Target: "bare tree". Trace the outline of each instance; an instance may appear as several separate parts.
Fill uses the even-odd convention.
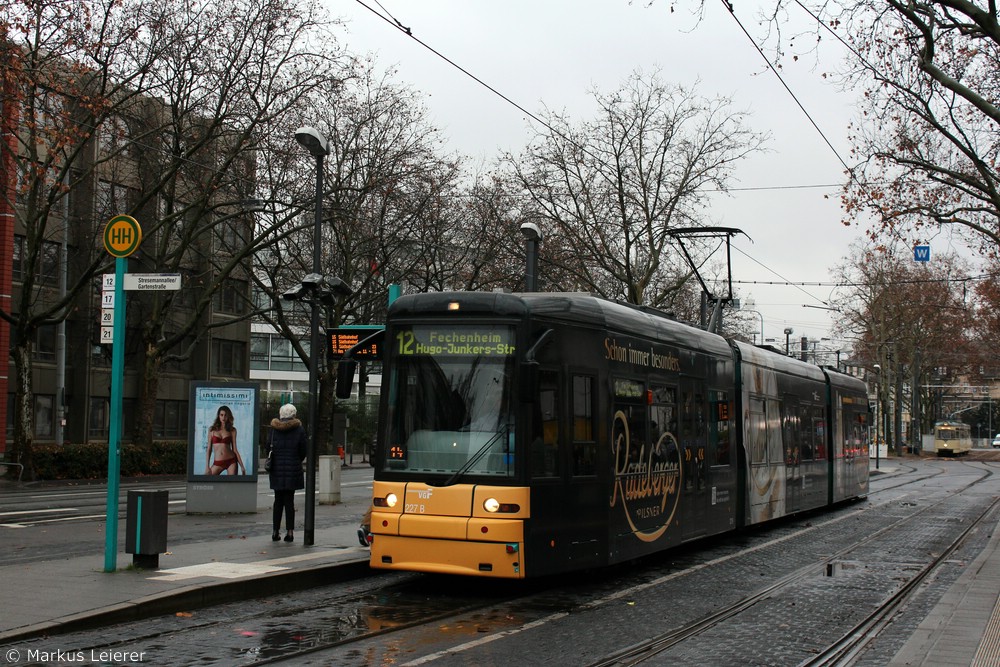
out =
[[[137,270],[181,272],[186,278],[183,292],[134,295],[129,319],[131,354],[143,358],[135,440],[149,441],[162,364],[186,360],[214,323],[207,316],[211,305],[226,304],[231,324],[251,315],[248,268],[251,255],[273,236],[249,215],[247,200],[257,197],[257,171],[274,157],[269,141],[317,86],[335,86],[342,73],[322,12],[314,4],[279,0],[189,3],[181,0],[150,4],[127,1],[106,3],[60,2],[15,4],[18,30],[9,27],[4,49],[20,66],[6,73],[23,114],[18,120],[21,142],[14,155],[22,183],[14,206],[25,234],[22,251],[28,267],[45,264],[44,253],[72,222],[74,248],[70,260],[72,281],[63,297],[55,299],[28,276],[19,302],[3,313],[15,329],[18,375],[15,453],[29,451],[32,434],[30,373],[31,343],[39,326],[64,319],[71,308],[89,309],[95,274],[107,269],[109,259],[99,243],[104,220],[125,212],[142,221],[145,241],[131,262]],[[279,225],[296,212],[286,210],[270,222]]]
[[[702,99],[691,90],[662,83],[657,73],[647,79],[637,72],[618,90],[608,94],[592,93],[600,111],[593,121],[576,123],[552,112],[545,117],[548,126],[519,158],[506,158],[530,202],[530,216],[545,222],[547,261],[558,265],[563,286],[594,292],[633,303],[670,308],[689,277],[689,269],[674,245],[669,231],[704,224],[704,208],[710,191],[726,190],[738,161],[763,147],[765,137],[747,128],[745,113],[732,111],[728,99]]]
[[[942,378],[954,378],[968,371],[970,308],[966,301],[966,282],[952,277],[966,275],[965,267],[956,257],[939,257],[934,264],[916,265],[904,250],[889,251],[855,244],[849,256],[839,269],[839,280],[850,287],[842,288],[835,303],[841,312],[835,330],[836,334],[854,341],[854,358],[872,372],[879,366],[879,400],[884,415],[889,403],[890,391],[897,388],[897,410],[901,413],[905,406],[912,407],[913,387],[918,388],[917,398],[922,428],[929,429],[933,421],[933,414],[929,409],[931,395],[924,386],[941,383]],[[903,386],[909,386],[911,391],[903,393]]]
[[[440,136],[427,120],[418,96],[367,65],[357,63],[350,80],[343,83],[337,95],[312,106],[314,120],[310,121],[328,140],[330,153],[325,161],[321,250],[323,275],[340,277],[354,292],[348,299],[329,299],[322,304],[326,326],[383,322],[390,284],[411,282],[417,267],[442,239],[428,238],[427,229],[437,219],[454,220],[444,209],[452,204],[458,170],[457,160],[438,154]],[[292,228],[276,230],[275,252],[260,256],[255,279],[272,297],[271,309],[263,317],[291,341],[298,356],[308,364],[311,354],[304,343],[309,329],[304,309],[277,297],[311,271],[313,216],[306,225],[300,217]],[[320,378],[319,452],[324,450],[333,404],[334,366],[328,359]],[[308,209],[314,200],[315,191],[299,187],[293,196],[301,209]],[[299,150],[300,165],[304,165],[308,156]]]
[[[27,476],[32,476],[32,448],[35,432],[32,376],[33,346],[41,329],[65,320],[78,300],[90,298],[94,275],[106,268],[111,258],[102,251],[96,221],[91,221],[99,176],[125,149],[108,142],[103,152],[97,151],[99,129],[119,111],[134,106],[148,91],[147,77],[153,64],[170,45],[154,39],[136,39],[146,24],[142,5],[134,2],[77,2],[56,0],[39,2],[15,1],[7,3],[0,24],[0,58],[4,60],[2,114],[4,140],[0,146],[5,179],[14,186],[4,189],[5,209],[12,212],[19,234],[12,239],[17,276],[23,288],[1,306],[0,316],[10,323],[12,334],[11,354],[16,367],[12,456],[24,464]],[[61,285],[60,273],[67,262],[71,268],[64,289]],[[85,224],[73,224],[81,216],[92,224],[89,234]],[[72,252],[67,258],[64,248],[72,242]]]
[[[890,238],[905,230],[918,239],[932,236],[943,227],[963,231],[972,247],[994,256],[1000,247],[1000,107],[997,102],[1000,85],[1000,24],[996,4],[935,0],[871,2],[866,0],[796,4],[778,0],[770,19],[778,39],[779,55],[788,44],[819,43],[832,35],[850,48],[839,81],[860,91],[860,120],[851,127],[852,152],[860,165],[852,169],[843,200],[849,220],[875,215],[874,236],[883,233]],[[816,19],[815,41],[797,39],[780,32],[787,11],[801,12],[804,8]]]
[[[328,34],[322,14],[310,5],[269,0],[240,0],[185,13],[187,5],[169,6],[154,27],[174,47],[158,60],[151,74],[161,101],[140,123],[154,149],[137,156],[153,240],[144,251],[140,263],[152,270],[188,273],[187,295],[159,294],[147,297],[139,314],[144,364],[134,438],[140,443],[151,440],[155,405],[162,364],[187,359],[210,327],[228,327],[251,316],[251,258],[273,239],[274,228],[287,224],[300,210],[271,200],[272,218],[255,217],[259,173],[274,174],[274,170],[265,171],[264,162],[287,160],[292,141],[286,128],[299,120],[301,110],[312,98],[333,93],[344,75],[337,52],[329,47],[316,49],[307,45]],[[226,322],[208,320],[209,308],[229,314]]]

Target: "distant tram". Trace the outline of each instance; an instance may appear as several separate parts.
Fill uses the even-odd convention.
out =
[[[934,447],[938,456],[967,454],[972,449],[971,428],[968,424],[962,422],[948,421],[939,421],[934,424]]]
[[[580,293],[423,293],[402,297],[391,305],[385,330],[354,347],[357,354],[379,348],[384,363],[373,497],[371,567],[518,579],[604,566],[654,553],[690,541],[868,494],[868,402],[865,384],[853,377],[683,324],[660,313]],[[339,368],[338,393],[349,393],[355,368],[350,351]]]

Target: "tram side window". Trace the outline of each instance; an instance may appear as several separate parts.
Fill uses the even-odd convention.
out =
[[[688,488],[702,489],[705,484],[705,471],[706,447],[705,436],[707,432],[706,425],[706,407],[704,395],[696,391],[688,390],[682,390],[681,407],[681,440],[684,451],[685,473],[684,472],[685,484]]]
[[[559,410],[558,389],[558,374],[553,371],[540,371],[539,376],[539,396],[534,405],[534,413],[530,463],[532,477],[558,477]]]
[[[784,460],[787,465],[795,465],[799,463],[801,448],[799,440],[799,416],[796,404],[786,402],[782,402],[782,439],[784,450]]]
[[[812,430],[814,435],[816,445],[815,450],[817,459],[821,459],[825,460],[827,457],[827,451],[826,440],[827,436],[826,429],[826,423],[824,415],[825,411],[819,407],[815,407],[812,412],[812,422],[813,426]]]
[[[799,435],[800,457],[801,461],[812,461],[815,457],[815,437],[812,419],[812,415],[815,408],[803,404],[799,409],[798,429]]]
[[[592,475],[596,473],[596,448],[594,418],[595,413],[594,404],[594,382],[592,377],[586,376],[572,376],[573,431],[572,458],[572,472],[573,476]]]
[[[675,441],[678,437],[676,412],[677,388],[661,386],[654,386],[650,388],[653,393],[653,404],[649,407],[650,433],[649,445],[653,462],[679,461]]]
[[[767,462],[767,452],[768,434],[764,400],[757,398],[751,398],[750,402],[748,423],[750,462],[756,464]]]
[[[730,409],[727,392],[712,391],[712,419],[710,426],[712,438],[716,444],[715,451],[714,465],[729,465],[731,461],[731,432]]]

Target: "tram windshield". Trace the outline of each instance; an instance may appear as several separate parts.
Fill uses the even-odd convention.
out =
[[[514,362],[514,327],[498,325],[452,326],[416,325],[395,330],[392,342],[394,357],[388,386],[389,404],[383,466],[387,470],[424,474],[443,474],[451,478],[463,475],[512,476],[514,471],[513,422],[511,393]]]

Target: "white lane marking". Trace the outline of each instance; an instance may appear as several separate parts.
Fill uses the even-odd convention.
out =
[[[78,511],[80,510],[77,508],[56,508],[52,509],[48,509],[26,510],[18,511],[0,512],[0,516],[9,516],[20,515],[35,514],[58,513],[64,513]]]
[[[320,558],[335,554],[343,554],[344,550],[326,550],[317,552],[250,563],[214,562],[159,570],[157,576],[148,577],[149,580],[166,581],[175,581],[203,577],[210,577],[226,579],[234,579],[258,576],[268,573],[290,569],[286,566],[291,563]]]

